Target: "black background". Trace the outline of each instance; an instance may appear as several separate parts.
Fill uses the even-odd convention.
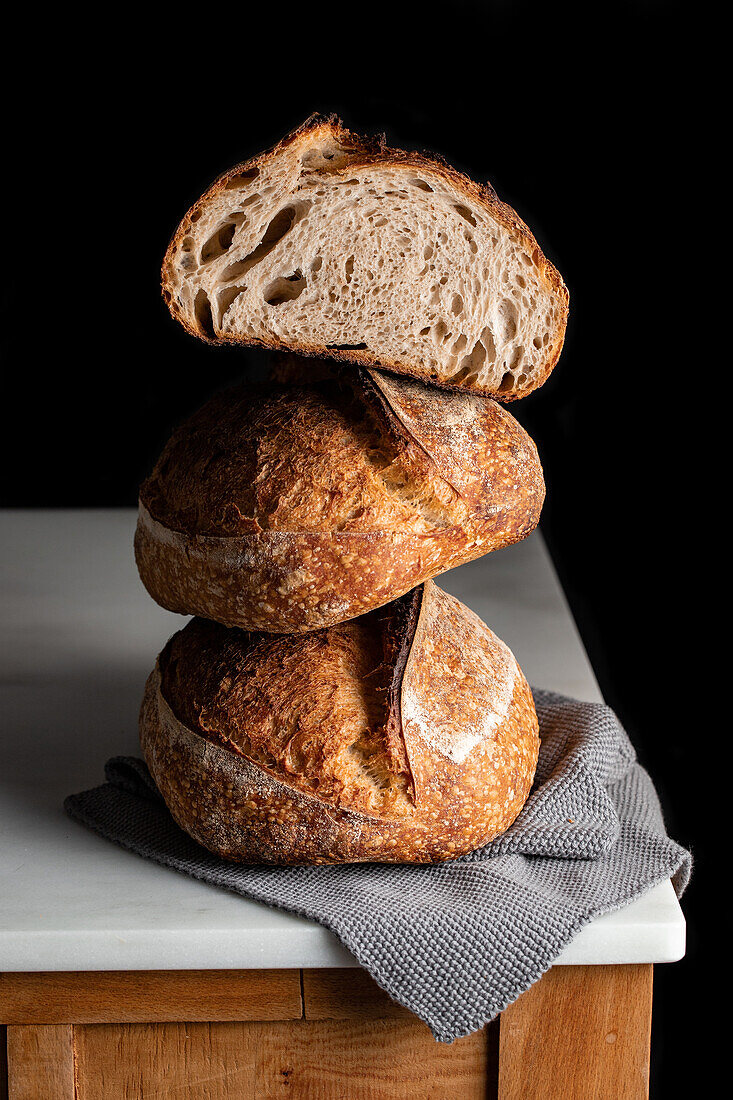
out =
[[[194,16],[171,10],[167,21],[154,26],[151,11],[80,28],[64,25],[25,55],[26,75],[5,124],[23,170],[6,178],[6,316],[4,324],[3,504],[24,507],[129,505],[171,428],[216,389],[262,361],[258,352],[207,348],[171,322],[158,293],[159,266],[167,241],[189,205],[218,173],[272,143],[314,110],[335,111],[356,131],[385,131],[391,145],[436,150],[477,179],[488,179],[528,223],[571,289],[571,314],[565,350],[549,382],[512,410],[537,440],[549,487],[542,527],[605,696],[618,712],[658,785],[671,835],[694,850],[698,871],[684,903],[689,923],[688,955],[681,964],[657,967],[653,1056],[654,1095],[669,1096],[693,1073],[691,1004],[702,996],[702,894],[708,859],[703,833],[710,800],[711,763],[700,747],[712,734],[701,713],[699,611],[709,558],[691,559],[692,546],[716,531],[702,505],[710,444],[707,416],[692,400],[710,287],[700,285],[689,302],[690,272],[699,270],[710,171],[700,129],[713,106],[697,65],[704,59],[696,35],[704,10],[654,2],[587,6],[581,13],[553,5],[453,3],[449,5],[273,6],[271,10],[199,8]]]

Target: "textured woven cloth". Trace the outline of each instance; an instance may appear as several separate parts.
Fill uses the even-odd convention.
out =
[[[450,1042],[485,1025],[540,977],[586,921],[627,903],[655,884],[671,876],[678,894],[687,886],[691,863],[689,853],[667,837],[655,789],[612,710],[602,705],[577,702],[545,691],[534,691],[542,741],[533,792],[515,823],[503,836],[459,860],[431,866],[363,864],[288,868],[236,865],[219,859],[194,842],[174,824],[142,760],[120,756],[107,762],[105,785],[67,798],[65,808],[72,817],[125,848],[214,885],[315,920],[332,930],[387,993],[427,1022],[437,1040]]]

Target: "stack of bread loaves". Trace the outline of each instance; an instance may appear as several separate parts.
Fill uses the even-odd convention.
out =
[[[437,574],[525,537],[537,525],[544,495],[542,471],[533,441],[498,401],[522,397],[544,382],[560,355],[567,314],[567,289],[525,225],[488,187],[475,184],[442,161],[357,137],[333,118],[313,117],[278,146],[221,177],[186,214],[164,258],[163,292],[172,313],[188,331],[210,342],[260,345],[279,351],[268,387],[241,386],[217,395],[175,432],[141,491],[135,554],[143,583],[162,607],[196,617],[167,643],[147,684],[141,715],[141,740],[148,766],[176,821],[201,844],[229,859],[251,863],[432,862],[456,857],[485,843],[511,825],[528,795],[538,755],[538,727],[530,690],[511,652],[471,611],[432,582]]]

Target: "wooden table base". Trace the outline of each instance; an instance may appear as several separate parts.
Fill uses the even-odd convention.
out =
[[[147,1100],[170,1097],[192,1100],[261,1100],[286,1097],[319,1100],[376,1100],[498,1097],[502,1100],[634,1100],[648,1096],[652,987],[652,965],[555,967],[486,1029],[448,1045],[436,1043],[423,1023],[392,1001],[360,969],[320,970],[7,974],[0,976],[0,1023],[7,1026],[7,1070],[0,1054],[0,1100]]]

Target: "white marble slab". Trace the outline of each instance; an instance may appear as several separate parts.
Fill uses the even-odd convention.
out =
[[[126,853],[64,817],[62,804],[65,794],[101,782],[103,762],[112,754],[137,753],[137,713],[144,681],[164,640],[185,621],[160,609],[148,598],[138,580],[132,554],[133,512],[0,512],[0,716],[0,970],[67,970],[356,966],[352,956],[322,927],[195,881]],[[585,699],[600,699],[599,691],[539,534],[522,543],[451,572],[440,583],[471,606],[512,648],[531,682]],[[684,954],[685,922],[671,886],[667,881],[628,907],[586,925],[557,962],[566,964],[675,961]]]

